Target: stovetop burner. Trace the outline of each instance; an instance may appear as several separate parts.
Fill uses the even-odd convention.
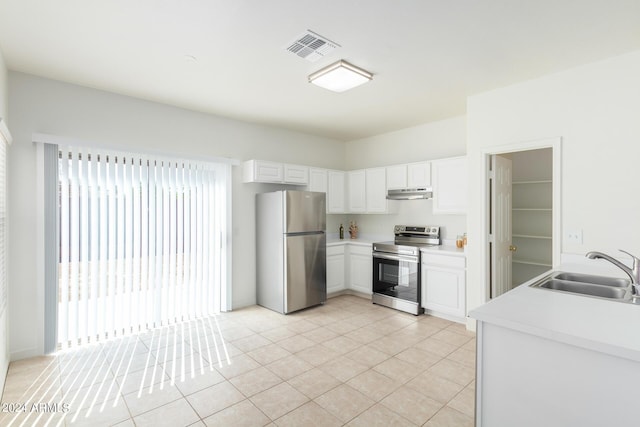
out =
[[[440,228],[437,226],[414,226],[396,225],[394,228],[395,240],[393,241],[374,243],[373,248],[374,252],[383,252],[416,256],[418,255],[421,247],[430,246],[435,246],[440,245]]]

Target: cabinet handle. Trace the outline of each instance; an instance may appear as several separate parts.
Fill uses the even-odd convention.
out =
[[[509,246],[509,250],[513,252],[517,251],[517,246],[511,245]]]

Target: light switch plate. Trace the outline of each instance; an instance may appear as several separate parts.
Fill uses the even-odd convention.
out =
[[[583,242],[583,233],[581,229],[573,229],[575,230],[570,230],[566,232],[565,236],[566,240],[567,243],[574,244],[580,244],[580,246]]]

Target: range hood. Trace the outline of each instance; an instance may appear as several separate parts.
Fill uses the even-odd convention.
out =
[[[386,198],[390,200],[408,200],[429,199],[433,197],[432,188],[430,187],[424,187],[420,188],[398,189],[388,190]]]

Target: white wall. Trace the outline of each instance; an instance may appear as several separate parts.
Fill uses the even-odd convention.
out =
[[[347,142],[345,147],[347,169],[351,170],[404,163],[465,155],[466,151],[466,116],[460,116],[453,118],[425,124],[363,139]],[[443,239],[455,239],[457,235],[466,231],[466,215],[432,215],[432,200],[418,200],[414,201],[399,201],[391,202],[395,213],[391,215],[353,215],[349,218],[358,222],[360,232],[379,235],[388,234],[391,238],[394,224],[423,225],[440,225]]]
[[[0,396],[4,388],[5,377],[7,372],[9,360],[9,348],[8,337],[9,333],[8,328],[8,313],[9,307],[7,303],[6,308],[0,318]],[[2,53],[0,51],[0,118],[7,121],[8,125],[8,83],[7,70]],[[10,238],[10,230],[8,229],[8,238]],[[6,265],[9,270],[11,265]]]
[[[174,153],[190,157],[207,156],[229,157],[244,160],[253,158],[311,165],[344,170],[344,142],[227,119],[18,73],[9,72],[9,103],[14,141],[10,156],[10,218],[13,237],[10,248],[10,325],[10,346],[13,359],[42,353],[42,324],[36,320],[43,305],[36,303],[44,292],[36,286],[35,255],[35,234],[37,217],[35,196],[36,158],[32,136],[34,132],[51,134],[116,147]],[[275,185],[241,184],[241,167],[235,167],[233,178],[233,307],[255,304],[254,195],[259,192],[277,189]]]
[[[8,73],[1,50],[0,52],[0,117],[8,121]]]
[[[599,250],[617,255],[617,248],[624,248],[640,256],[640,228],[637,223],[640,201],[638,195],[640,146],[640,51],[631,53],[504,88],[470,97],[467,104],[468,154],[470,161],[470,188],[469,211],[475,213],[467,217],[469,234],[468,257],[468,308],[473,309],[484,301],[485,277],[484,257],[486,240],[482,233],[482,218],[480,214],[483,206],[482,182],[484,175],[482,150],[492,147],[503,146],[550,137],[562,136],[562,229],[583,229],[583,245],[577,245],[562,241],[562,253],[583,254],[590,250]]]
[[[466,116],[459,116],[453,118],[442,120],[362,139],[347,142],[345,147],[346,163],[346,168],[351,170],[370,167],[382,166],[465,155],[466,151]]]

